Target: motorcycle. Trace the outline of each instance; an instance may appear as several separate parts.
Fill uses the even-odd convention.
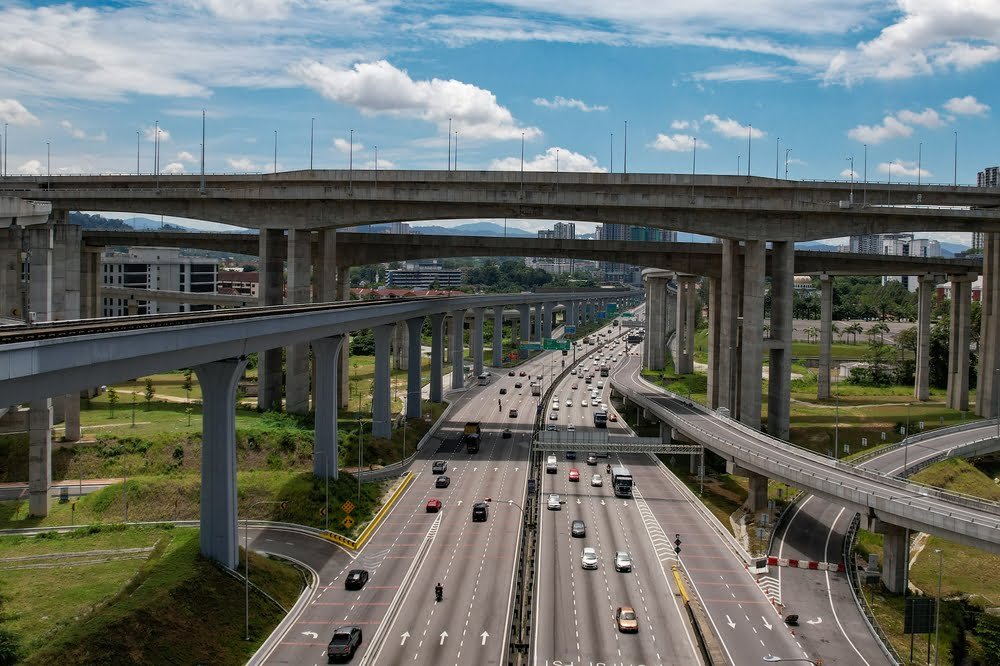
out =
[[[606,471],[609,475],[611,472],[611,465],[609,464],[608,463],[606,467]]]

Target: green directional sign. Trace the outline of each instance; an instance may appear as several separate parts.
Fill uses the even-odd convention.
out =
[[[520,345],[520,351],[540,351],[543,347],[541,343],[528,341],[526,342],[522,341]]]
[[[566,350],[570,349],[570,342],[567,340],[561,340],[549,338],[543,338],[543,349],[548,350]]]
[[[630,312],[622,312],[620,315],[621,318],[631,318],[635,317],[635,314]]]
[[[613,303],[609,303],[608,305],[607,303],[606,309],[608,314],[613,314],[617,312],[617,304]]]

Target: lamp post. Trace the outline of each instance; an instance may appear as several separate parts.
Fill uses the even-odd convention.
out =
[[[902,475],[905,480],[906,477],[908,451],[906,443],[906,439],[908,438],[910,430],[910,403],[907,403],[907,415],[906,426],[902,443],[904,450],[904,460],[903,473]]]
[[[835,447],[834,454],[835,460],[839,460],[839,395],[835,395],[836,404],[835,411]]]
[[[917,180],[917,184],[920,185],[921,183],[921,175],[922,153],[922,141],[918,145],[918,159]]]
[[[358,445],[359,459],[357,479],[358,481],[358,500],[359,506],[361,501],[361,473],[363,462],[363,422],[360,417],[360,413],[359,412],[358,427]]]
[[[788,156],[792,149],[787,147],[785,150],[785,161],[784,165],[785,169],[785,179],[788,180],[788,166],[789,160]]]
[[[845,159],[847,159],[850,163],[850,181],[851,185],[850,194],[850,201],[853,205],[853,196],[854,174],[854,159],[853,155]]]
[[[245,567],[244,571],[245,585],[245,641],[250,641],[249,624],[249,561],[248,538],[248,526],[249,516],[245,514],[244,523],[244,559]],[[273,504],[283,505],[285,503],[281,501],[263,500],[265,501],[259,501],[251,505],[247,508],[247,512],[258,505]]]

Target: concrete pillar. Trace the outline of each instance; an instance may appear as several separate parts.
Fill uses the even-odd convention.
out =
[[[68,211],[59,211],[58,220],[53,229],[54,239],[53,281],[52,285],[53,301],[52,320],[66,320],[79,319],[81,315],[81,243],[82,231],[79,225],[68,224]],[[63,396],[60,401],[64,426],[64,441],[78,441],[81,435],[80,424],[80,396],[78,391]]]
[[[203,394],[200,536],[201,555],[234,569],[238,562],[236,442],[235,437],[235,400],[239,380],[245,368],[246,359],[230,358],[193,367]]]
[[[408,358],[408,327],[404,321],[400,321],[395,324],[392,339],[392,360],[393,368],[397,370],[404,370],[408,368],[409,359]]]
[[[684,352],[681,356],[685,358],[685,369],[687,374],[694,373],[695,332],[696,328],[697,286],[697,278],[693,277],[686,278],[686,300],[684,348]]]
[[[735,240],[722,239],[722,266],[720,319],[719,368],[719,405],[728,409],[732,418],[737,418],[739,411],[738,399],[740,346],[742,333],[741,300],[743,270],[738,251],[738,244]]]
[[[947,392],[948,404],[950,408],[961,411],[969,410],[969,358],[971,319],[971,278],[959,280],[956,276],[952,276],[951,307],[949,333],[949,355]],[[983,357],[985,350],[981,340],[980,347],[980,356]],[[981,364],[979,372],[981,376],[986,366]]]
[[[95,318],[103,316],[103,304],[100,294],[100,286],[102,282],[101,263],[100,259],[101,255],[99,249],[95,248],[84,247],[80,259],[81,274],[80,287],[80,318]]]
[[[552,334],[552,322],[554,311],[553,303],[544,303],[540,305],[540,320],[541,324],[540,339],[551,338]]]
[[[666,338],[668,334],[666,327],[666,317],[668,277],[665,273],[661,276],[650,276],[647,282],[648,303],[646,321],[647,335],[644,352],[649,370],[663,370],[666,365]]]
[[[422,385],[421,362],[421,334],[424,317],[415,317],[405,321],[408,328],[408,361],[407,396],[405,413],[407,418],[420,418],[422,414]]]
[[[817,399],[829,399],[831,395],[830,381],[831,365],[832,325],[832,313],[833,277],[828,275],[820,276],[821,294],[820,340],[819,353],[818,380]]]
[[[756,429],[760,428],[762,382],[761,378],[764,294],[765,278],[765,241],[752,240],[745,243],[744,261],[743,304],[743,332],[742,336],[740,390],[740,422]]]
[[[292,304],[305,304],[311,302],[311,274],[312,264],[310,232],[296,229],[288,229],[287,237],[287,303]],[[289,346],[285,350],[286,380],[285,392],[286,412],[296,414],[306,414],[309,410],[309,385],[310,381],[309,356],[309,346],[306,342]]]
[[[345,335],[337,335],[312,341],[313,356],[316,362],[316,382],[314,391],[315,437],[313,464],[313,475],[322,478],[330,478],[335,480],[339,478],[338,411],[338,398],[339,352],[344,343]]]
[[[754,513],[765,510],[768,505],[767,498],[768,480],[765,476],[751,472],[748,476],[748,490],[747,507],[749,511]]]
[[[28,227],[26,231],[29,237],[30,261],[29,296],[29,312],[33,312],[36,321],[41,322],[52,320],[53,308],[54,234],[52,223],[35,227]]]
[[[484,333],[483,329],[485,308],[474,308],[472,329],[470,333],[470,351],[473,358],[473,372],[477,377],[484,372]]]
[[[883,559],[882,582],[890,592],[897,594],[904,594],[907,578],[907,568],[909,552],[909,547],[906,529],[895,525],[881,523],[879,531],[883,534]]]
[[[676,309],[676,323],[675,336],[677,353],[675,361],[675,369],[678,374],[690,374],[693,370],[692,359],[688,352],[689,346],[687,337],[690,329],[688,325],[688,317],[690,309],[688,303],[691,297],[690,280],[687,276],[677,276],[676,281],[677,292]]]
[[[534,328],[532,338],[532,340],[540,342],[543,336],[544,304],[542,303],[536,303],[534,306]]]
[[[672,429],[670,425],[662,421],[660,423],[660,438],[662,443],[669,444],[672,439]]]
[[[438,403],[442,402],[443,396],[443,343],[444,333],[443,329],[445,318],[445,314],[435,314],[430,316],[431,324],[431,348],[429,398],[431,402]]]
[[[445,320],[444,325],[443,352],[444,350],[444,363],[454,363],[453,350],[453,345],[454,327],[453,322],[450,318]]]
[[[281,229],[260,229],[259,242],[259,284],[258,299],[261,306],[282,305],[283,265],[278,253],[279,244],[285,240]],[[260,410],[280,410],[282,397],[282,348],[273,348],[258,353],[258,390],[257,403]]]
[[[493,307],[494,325],[493,334],[492,357],[493,359],[492,366],[498,368],[502,367],[503,351],[503,308],[499,306]]]
[[[772,242],[772,262],[770,338],[767,426],[768,433],[780,439],[788,440],[790,435],[790,392],[792,351],[794,272],[794,243],[788,241]]]
[[[721,304],[721,280],[714,278],[709,278],[708,286],[709,304],[708,351],[709,355],[708,366],[708,403],[712,410],[720,406],[719,398],[720,390],[719,379],[720,359],[720,329],[721,319],[719,311]]]
[[[930,276],[920,276],[918,283],[917,300],[918,310],[914,397],[918,400],[925,401],[929,399],[929,356],[931,325],[931,297],[936,281]]]
[[[516,307],[519,313],[520,335],[520,341],[530,341],[531,337],[530,304],[521,304]]]
[[[337,233],[335,228],[318,230],[318,255],[314,260],[315,286],[315,302],[333,302],[338,300],[337,284],[338,276],[337,251]]]
[[[29,515],[36,517],[44,517],[48,515],[48,499],[52,481],[51,468],[51,454],[52,402],[50,398],[30,402],[29,419]]]
[[[349,341],[345,338],[345,344],[341,345],[340,356],[339,390],[338,394],[341,408],[346,409],[349,405],[350,394],[349,379]],[[350,286],[350,266],[335,266],[336,274],[336,279],[335,283],[338,301],[351,301]]]
[[[391,437],[391,405],[390,366],[391,362],[390,351],[390,341],[395,324],[385,324],[374,328],[375,342],[375,357],[374,380],[372,404],[372,437],[387,439]]]
[[[452,389],[459,389],[464,388],[464,322],[465,310],[451,313],[452,333]]]

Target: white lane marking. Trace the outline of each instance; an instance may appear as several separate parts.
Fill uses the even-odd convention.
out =
[[[844,628],[836,611],[832,596],[832,587],[830,581],[829,569],[825,573],[828,597],[832,613],[839,629],[846,640],[864,664],[866,666],[870,666],[869,662],[865,659]],[[824,553],[827,559],[829,556],[829,549],[830,539],[833,532],[833,528],[840,519],[846,509],[842,507],[833,522],[829,531],[824,549]]]

